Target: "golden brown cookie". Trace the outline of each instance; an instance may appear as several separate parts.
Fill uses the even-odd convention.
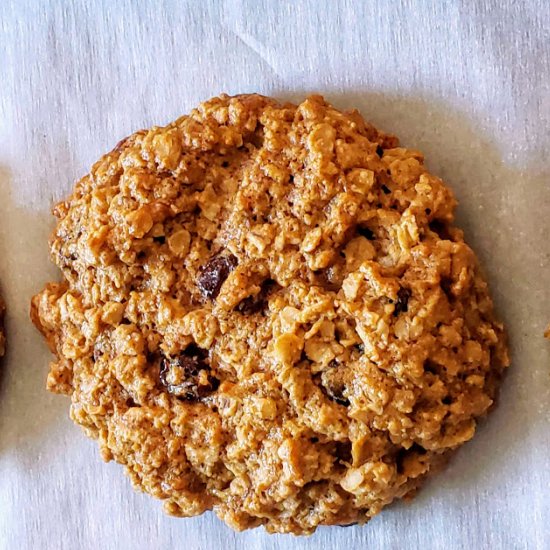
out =
[[[340,112],[316,95],[295,106],[257,95],[223,96],[206,102],[168,126],[135,133],[96,163],[67,200],[54,209],[59,222],[51,240],[51,257],[63,272],[63,282],[50,284],[32,300],[32,317],[56,356],[48,377],[48,389],[72,396],[71,417],[99,442],[103,458],[123,463],[135,486],[163,500],[168,514],[190,517],[211,509],[236,530],[262,525],[270,532],[310,533],[319,525],[362,524],[395,499],[412,495],[427,474],[443,463],[448,453],[473,437],[478,419],[490,409],[501,374],[508,361],[502,325],[494,319],[492,302],[473,253],[452,221],[456,200],[441,180],[427,172],[420,152],[399,147],[397,139],[378,131],[356,112]]]

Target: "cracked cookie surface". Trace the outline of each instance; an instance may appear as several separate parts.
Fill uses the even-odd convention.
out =
[[[32,300],[31,316],[55,355],[47,380],[48,389],[71,396],[71,418],[99,443],[103,458],[124,464],[134,486],[163,500],[168,514],[190,517],[211,509],[236,530],[263,525],[270,532],[310,533],[319,525],[343,525],[366,521],[395,499],[412,495],[430,471],[435,471],[452,451],[473,436],[477,421],[492,405],[501,374],[508,361],[502,325],[494,320],[492,302],[473,253],[452,221],[456,200],[441,180],[427,172],[420,152],[399,147],[396,137],[379,132],[356,112],[340,112],[316,95],[295,106],[257,95],[213,98],[170,125],[132,134],[96,163],[67,200],[55,207],[58,223],[50,243],[52,258],[64,275],[61,283],[51,283]]]

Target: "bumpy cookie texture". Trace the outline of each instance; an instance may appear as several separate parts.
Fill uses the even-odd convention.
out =
[[[412,495],[426,475],[444,462],[448,453],[473,437],[478,419],[490,409],[503,368],[509,364],[501,324],[494,320],[492,303],[474,255],[452,223],[456,200],[440,179],[427,172],[420,152],[399,147],[397,139],[378,131],[356,112],[340,112],[316,95],[295,106],[257,95],[214,98],[166,127],[137,132],[96,163],[67,200],[56,207],[57,227],[51,239],[51,256],[63,273],[63,282],[50,284],[32,300],[32,317],[56,356],[48,376],[48,389],[72,396],[71,417],[99,442],[103,458],[123,463],[135,486],[163,500],[168,514],[190,517],[211,509],[236,530],[263,525],[270,532],[312,533],[318,525],[343,525],[366,521],[395,499]]]

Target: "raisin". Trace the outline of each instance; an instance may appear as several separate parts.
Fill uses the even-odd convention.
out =
[[[350,401],[344,396],[345,387],[337,368],[338,363],[333,361],[327,370],[322,373],[320,379],[320,387],[323,392],[331,400],[343,406],[350,406]]]
[[[266,308],[269,295],[274,289],[277,284],[273,279],[266,279],[261,285],[260,291],[257,294],[249,296],[241,301],[236,307],[236,310],[245,315],[251,315],[262,311]]]
[[[453,240],[450,234],[448,225],[446,223],[436,219],[429,222],[429,229],[438,235],[440,239],[445,240]]]
[[[404,461],[407,456],[408,456],[409,452],[408,450],[402,447],[400,447],[395,456],[396,468],[397,473],[399,474],[403,474],[404,470]]]
[[[160,373],[160,381],[169,393],[187,401],[196,401],[214,391],[219,387],[219,380],[210,374],[211,368],[207,361],[207,352],[204,350],[192,344],[176,357],[172,358],[164,357],[161,362]],[[206,377],[200,375],[202,371],[206,371]]]
[[[345,406],[349,406],[350,402],[343,394],[344,387],[325,386],[326,392],[330,399],[339,404]]]
[[[448,301],[453,303],[454,299],[452,288],[453,284],[453,280],[447,277],[442,277],[440,281],[440,284],[441,288],[447,297]]]
[[[264,130],[262,126],[261,126],[255,130],[249,137],[249,141],[255,148],[259,149],[263,147],[264,139]]]
[[[215,299],[219,293],[222,286],[232,270],[237,266],[237,258],[232,255],[218,255],[211,258],[205,265],[200,268],[197,283],[198,287],[205,298],[211,299]]]
[[[335,454],[336,458],[342,462],[346,462],[348,463],[352,462],[352,445],[350,441],[337,441],[335,445]]]
[[[408,302],[411,296],[411,290],[401,287],[397,294],[397,302],[396,302],[393,314],[395,316],[399,315],[402,312],[408,312]]]
[[[440,368],[435,362],[429,359],[428,359],[424,362],[423,366],[425,374],[426,373],[430,373],[435,375],[439,374]]]
[[[359,235],[364,237],[371,241],[375,239],[375,235],[373,231],[367,227],[359,226],[357,228],[357,232]]]
[[[376,154],[380,157],[382,157],[384,152],[384,150],[379,144],[376,149]]]
[[[416,443],[414,443],[408,450],[403,447],[399,447],[395,455],[396,469],[398,474],[404,474],[404,462],[407,457],[414,455],[418,456],[422,456],[426,454],[427,450],[421,446]]]

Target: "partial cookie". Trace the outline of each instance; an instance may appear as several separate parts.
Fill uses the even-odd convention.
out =
[[[71,417],[99,442],[103,458],[123,463],[135,486],[163,500],[168,514],[190,517],[211,509],[236,530],[264,525],[269,532],[312,533],[318,525],[343,525],[366,521],[395,499],[412,495],[423,479],[445,461],[448,453],[473,437],[478,419],[491,408],[501,374],[508,361],[502,326],[493,316],[493,306],[474,254],[452,222],[456,201],[441,180],[428,172],[420,152],[399,147],[397,139],[376,130],[356,112],[340,112],[316,95],[297,106],[254,95],[214,98],[166,127],[137,132],[96,163],[67,200],[56,207],[57,227],[51,239],[52,258],[62,271],[63,281],[50,284],[32,300],[32,317],[56,356],[48,377],[48,389],[72,396]]]

